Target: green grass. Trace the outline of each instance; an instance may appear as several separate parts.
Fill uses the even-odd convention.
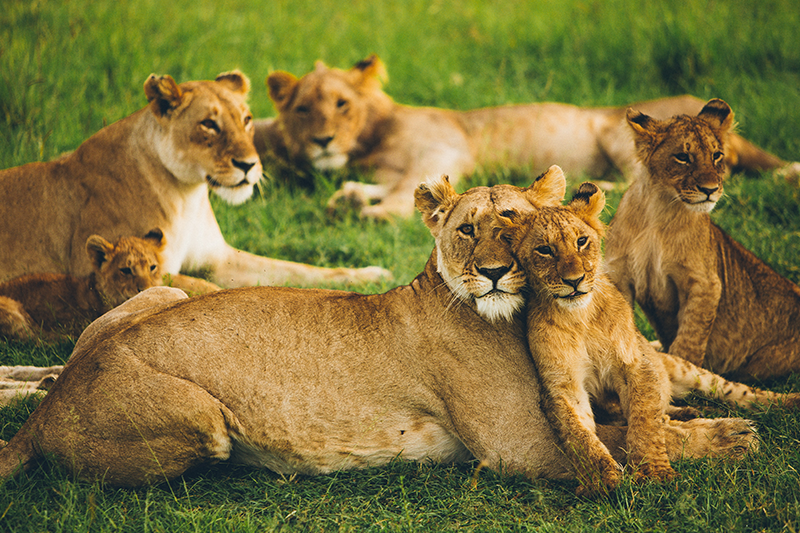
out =
[[[786,159],[800,159],[800,50],[796,37],[800,16],[795,0],[744,0],[736,2],[689,0],[643,3],[632,0],[442,1],[407,0],[403,2],[307,0],[271,2],[190,0],[119,2],[105,0],[4,0],[0,14],[0,169],[52,157],[73,149],[102,127],[145,105],[142,85],[149,73],[170,74],[179,81],[208,78],[238,67],[252,79],[251,106],[257,118],[274,114],[263,83],[269,71],[280,69],[302,74],[318,59],[344,68],[375,51],[386,63],[391,77],[386,89],[399,102],[461,109],[543,99],[587,105],[619,105],[643,99],[688,92],[703,98],[722,97],[733,106],[741,134]],[[625,485],[607,500],[592,502],[574,497],[575,484],[508,477],[482,470],[473,488],[475,465],[422,465],[397,462],[386,468],[291,480],[272,473],[219,465],[188,474],[170,484],[135,490],[117,490],[76,480],[48,463],[0,487],[0,531],[300,531],[304,530],[639,531],[794,531],[800,528],[800,418],[782,409],[751,413],[763,440],[761,454],[738,462],[708,460],[676,464],[680,479],[665,485]],[[328,219],[324,203],[343,176],[332,176],[312,193],[267,180],[259,197],[238,208],[213,201],[223,232],[232,244],[259,254],[323,265],[381,265],[394,271],[395,281],[356,288],[374,293],[411,280],[422,268],[432,247],[432,239],[418,218],[387,223],[364,222],[351,214]],[[800,191],[768,175],[756,179],[734,176],[713,218],[731,234],[792,281],[800,282]],[[0,344],[0,364],[56,364],[68,358],[72,345]],[[0,438],[10,439],[35,404],[30,402],[0,410]],[[526,183],[532,177],[510,170],[500,175],[476,175],[462,182],[461,187],[498,182]],[[744,415],[706,401],[691,401],[711,416]],[[768,384],[777,390],[800,390],[800,375]],[[621,193],[609,193],[608,220]]]

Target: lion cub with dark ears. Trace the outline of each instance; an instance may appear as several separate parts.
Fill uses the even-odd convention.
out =
[[[727,170],[724,161],[728,151],[735,115],[725,101],[712,99],[696,116],[682,115],[661,121],[633,110],[628,110],[627,119],[633,132],[639,157],[645,169],[624,195],[612,220],[606,245],[608,272],[631,306],[638,303],[655,331],[665,351],[717,372],[739,377],[769,378],[800,371],[800,288],[780,275],[714,224],[709,214],[721,197]]]
[[[634,469],[635,479],[669,480],[675,476],[666,453],[664,431],[670,415],[677,417],[693,416],[692,409],[670,406],[671,400],[695,391],[743,406],[755,402],[768,404],[775,401],[796,404],[800,395],[782,395],[734,383],[688,362],[656,351],[636,328],[632,310],[605,272],[601,252],[601,239],[605,229],[598,217],[605,205],[604,195],[593,183],[582,183],[569,205],[546,206],[519,220],[505,220],[509,227],[503,230],[503,238],[510,240],[532,290],[527,309],[528,341],[543,387],[544,410],[562,445],[562,450],[573,464],[580,482],[577,493],[588,496],[607,492],[617,486],[622,478],[621,468],[596,434],[591,400],[601,403],[617,394],[629,428],[627,438],[628,465]],[[554,192],[553,198],[563,197],[565,182],[562,170],[554,165],[546,173],[560,178],[560,195]]]

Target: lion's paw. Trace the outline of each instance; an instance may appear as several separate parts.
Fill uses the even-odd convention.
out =
[[[774,171],[776,175],[783,178],[790,183],[796,186],[800,183],[800,162],[792,162]]]
[[[720,457],[741,458],[748,454],[756,453],[759,448],[758,435],[752,422],[748,420],[739,418],[706,419],[699,418],[683,422],[672,421],[667,425],[666,432],[667,446],[671,460],[710,457]]]

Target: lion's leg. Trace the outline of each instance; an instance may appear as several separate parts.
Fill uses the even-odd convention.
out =
[[[733,171],[746,171],[759,172],[775,170],[786,166],[789,163],[781,159],[776,156],[765,151],[745,139],[736,133],[732,133],[729,138],[728,150],[726,154],[726,161]]]
[[[751,378],[764,379],[785,376],[791,373],[800,371],[800,345],[796,336],[783,342],[767,346],[759,350],[750,357],[745,365],[731,373],[732,377]],[[775,393],[769,393],[780,399],[797,403],[797,394],[788,394],[782,395]]]
[[[227,428],[238,425],[234,416],[221,402],[191,381],[159,373],[134,361],[123,359],[117,362],[126,368],[116,371],[105,371],[98,380],[82,376],[68,368],[37,410],[31,416],[31,423],[24,426],[19,433],[31,435],[39,454],[54,454],[65,467],[83,478],[100,479],[112,485],[131,487],[173,479],[195,465],[229,459],[232,444]],[[77,368],[92,368],[91,363]]]

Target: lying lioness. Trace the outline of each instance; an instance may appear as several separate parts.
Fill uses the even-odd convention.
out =
[[[551,196],[544,178],[525,190],[505,185],[477,188],[458,195],[445,177],[418,188],[415,200],[437,244],[423,272],[410,284],[377,296],[325,290],[260,287],[223,291],[196,298],[176,300],[174,289],[154,288],[119,306],[99,328],[89,326],[59,379],[7,447],[0,451],[0,477],[7,477],[46,454],[56,457],[64,467],[84,478],[100,478],[113,485],[132,486],[172,479],[196,464],[232,459],[279,472],[312,474],[384,464],[395,459],[449,461],[477,458],[490,468],[537,477],[566,478],[575,476],[540,408],[538,382],[517,311],[522,306],[525,277],[512,256],[507,242],[496,237],[501,227],[496,211],[511,218],[534,209],[538,199]],[[745,454],[758,441],[748,422],[742,419],[696,420],[667,425],[666,446],[671,458]],[[599,436],[618,459],[624,458],[625,428],[597,426]],[[164,295],[162,307],[141,306],[152,290]],[[125,317],[126,305],[135,310]]]
[[[349,181],[334,195],[329,205],[332,209],[339,201],[357,206],[361,214],[368,217],[409,216],[413,213],[413,194],[417,183],[431,176],[448,174],[454,182],[481,167],[488,168],[516,166],[542,172],[555,161],[569,174],[599,177],[615,169],[629,176],[631,168],[637,165],[633,140],[625,120],[626,108],[632,107],[659,118],[685,113],[696,114],[703,106],[703,101],[691,96],[671,97],[613,108],[585,108],[559,103],[540,103],[494,107],[463,112],[426,107],[414,107],[396,104],[380,87],[386,71],[377,56],[371,55],[347,71],[327,67],[319,61],[315,69],[299,79],[290,73],[275,71],[267,79],[269,93],[278,112],[277,119],[256,121],[254,142],[262,160],[276,160],[298,167],[310,165],[318,170],[337,169],[347,166],[374,171],[375,185]],[[800,162],[791,165],[734,134],[726,158],[733,168],[760,171],[782,168],[785,176],[796,178],[800,173]]]
[[[0,172],[0,281],[31,273],[54,272],[82,276],[90,274],[91,266],[82,246],[91,234],[101,234],[110,239],[131,235],[142,235],[154,227],[162,228],[168,244],[163,251],[164,272],[176,276],[182,271],[209,270],[213,282],[228,287],[261,284],[356,282],[372,281],[391,274],[379,267],[330,269],[263,257],[232,248],[224,239],[208,198],[209,188],[234,205],[248,200],[263,171],[253,143],[253,120],[246,102],[250,82],[242,73],[235,71],[221,74],[213,81],[195,81],[178,84],[169,76],[149,76],[143,87],[149,104],[141,110],[106,127],[81,144],[73,153],[47,163],[31,163]]]

